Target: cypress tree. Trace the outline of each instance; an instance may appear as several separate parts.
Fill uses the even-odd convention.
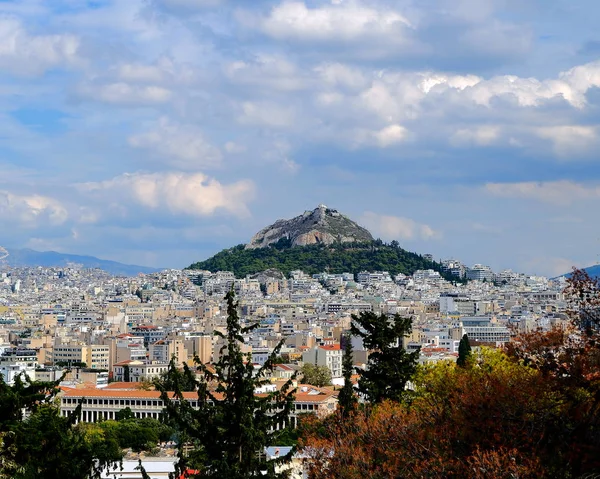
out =
[[[469,340],[467,334],[464,334],[459,343],[459,355],[457,359],[457,365],[460,367],[466,367],[468,358],[471,356],[471,348]]]
[[[351,334],[362,338],[365,347],[370,353],[367,366],[367,370],[359,372],[360,376],[358,384],[359,391],[372,403],[378,403],[387,399],[397,401],[401,399],[404,394],[406,384],[415,372],[419,351],[409,353],[403,348],[402,341],[412,330],[412,319],[408,317],[403,317],[397,314],[391,317],[384,314],[377,315],[373,312],[363,312],[358,315],[352,315]]]
[[[243,327],[240,323],[234,294],[231,290],[226,296],[228,315],[226,333],[214,332],[226,342],[220,351],[220,359],[211,367],[204,364],[196,357],[195,362],[198,373],[195,377],[189,367],[184,364],[184,375],[196,384],[198,408],[192,407],[175,382],[174,401],[159,381],[156,386],[161,390],[168,418],[175,422],[180,431],[180,450],[176,473],[181,474],[187,470],[199,471],[192,477],[205,478],[242,479],[261,477],[273,479],[284,478],[287,474],[275,472],[275,466],[289,461],[293,452],[268,462],[261,461],[259,455],[266,446],[277,445],[277,441],[288,421],[293,405],[295,391],[290,378],[280,390],[258,395],[254,393],[256,389],[271,382],[265,379],[267,370],[272,370],[284,341],[278,344],[262,367],[256,373],[250,355],[242,352],[241,346],[244,342],[244,335],[252,331],[259,324]]]
[[[349,417],[355,409],[357,403],[357,399],[354,393],[354,388],[351,379],[353,371],[353,349],[351,339],[351,335],[346,335],[344,338],[344,353],[342,363],[342,368],[344,381],[344,385],[340,391],[338,397],[338,401],[342,415],[345,418]]]

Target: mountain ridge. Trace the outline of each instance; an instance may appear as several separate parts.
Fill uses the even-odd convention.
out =
[[[113,275],[134,276],[140,273],[154,273],[162,270],[159,268],[126,264],[110,260],[101,259],[93,256],[62,253],[54,251],[38,251],[27,248],[0,248],[8,253],[1,261],[6,264],[13,267],[34,267],[38,266],[47,267],[64,267],[71,263],[80,264],[84,267],[89,268],[99,268]]]

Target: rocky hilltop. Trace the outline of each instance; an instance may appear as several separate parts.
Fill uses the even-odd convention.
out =
[[[280,219],[273,224],[264,228],[254,235],[246,248],[251,249],[264,248],[283,240],[289,241],[290,246],[303,246],[319,244],[327,245],[354,242],[371,242],[373,238],[370,232],[336,210],[320,204],[315,210],[307,211],[294,218],[287,220]]]

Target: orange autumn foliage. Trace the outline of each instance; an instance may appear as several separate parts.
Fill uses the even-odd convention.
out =
[[[449,362],[421,368],[413,379],[415,390],[404,402],[385,402],[377,406],[363,405],[347,421],[339,414],[321,421],[311,417],[303,422],[300,446],[307,457],[312,479],[367,479],[440,479],[444,478],[503,479],[600,477],[600,281],[591,278],[576,270],[566,291],[571,321],[549,331],[524,334],[508,345],[504,351],[483,349],[472,357],[463,369]]]

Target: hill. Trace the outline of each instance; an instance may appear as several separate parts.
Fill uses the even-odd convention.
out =
[[[411,274],[420,269],[432,269],[441,273],[440,264],[426,259],[421,255],[404,250],[395,243],[386,244],[378,240],[368,242],[328,245],[318,244],[299,247],[291,246],[289,240],[282,240],[268,247],[248,249],[243,244],[222,251],[209,259],[189,265],[189,269],[197,269],[214,271],[232,271],[240,278],[269,269],[277,269],[287,275],[292,270],[302,270],[310,275],[326,271],[333,274],[346,272],[355,273],[363,271],[387,271],[393,274]]]
[[[108,260],[104,260],[91,256],[69,254],[65,254],[52,251],[41,252],[29,249],[19,249],[1,248],[9,254],[2,259],[0,264],[4,263],[14,267],[34,267],[38,266],[47,267],[64,267],[70,264],[78,264],[88,268],[99,268],[113,275],[128,276],[133,276],[139,273],[151,273],[159,271],[161,269],[142,266],[124,264],[117,262]]]
[[[369,231],[338,211],[321,204],[315,210],[307,211],[300,215],[288,220],[280,219],[273,224],[264,228],[254,235],[246,249],[264,248],[281,240],[288,240],[291,246],[304,246],[318,244],[330,245],[340,243],[370,242],[374,239]]]
[[[591,278],[592,277],[600,277],[600,265],[596,265],[592,266],[585,268],[585,270]]]

